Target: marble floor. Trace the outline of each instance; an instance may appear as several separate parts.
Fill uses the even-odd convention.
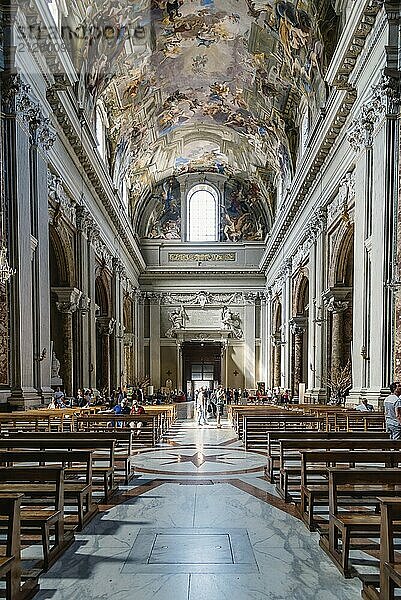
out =
[[[358,579],[344,580],[318,545],[318,535],[310,533],[276,494],[274,488],[263,479],[264,457],[259,454],[244,451],[226,422],[220,431],[212,424],[200,427],[191,421],[183,421],[176,424],[163,443],[154,449],[138,452],[135,461],[136,479],[115,498],[112,505],[102,507],[99,515],[76,537],[76,541],[63,556],[40,580],[41,589],[35,600],[224,600],[352,600],[360,598],[361,583]]]

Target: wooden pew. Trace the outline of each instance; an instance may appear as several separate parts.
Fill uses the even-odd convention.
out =
[[[396,559],[396,555],[394,545],[395,538],[400,536],[401,508],[401,498],[389,497],[391,498],[378,498],[380,505],[381,522],[380,529],[380,577],[379,581],[375,582],[373,577],[366,577],[363,582],[362,597],[365,600],[395,600],[395,589],[401,587],[401,561]]]
[[[310,416],[291,414],[286,413],[285,415],[263,415],[258,416],[250,415],[243,415],[243,441],[246,450],[254,449],[267,451],[267,432],[275,430],[296,430],[305,429],[322,430],[324,423],[324,419],[320,419]]]
[[[115,415],[112,413],[102,413],[100,414],[77,417],[76,421],[77,431],[112,431],[116,429],[126,428],[130,427],[130,423],[134,423],[141,422],[146,424],[140,430],[140,432],[134,440],[133,444],[141,447],[146,446],[153,447],[160,439],[160,432],[158,428],[158,417],[154,415]],[[134,433],[137,431],[134,428]]]
[[[375,512],[366,512],[365,500],[380,496],[392,496],[399,495],[401,491],[401,469],[364,468],[360,469],[355,468],[347,469],[329,468],[329,525],[328,536],[324,533],[320,538],[320,545],[340,571],[346,577],[352,577],[354,573],[349,563],[349,555],[352,539],[357,537],[359,550],[369,546],[367,542],[361,543],[360,539],[376,537],[380,534],[380,515]],[[344,498],[353,497],[353,511],[339,511],[340,503],[344,505]],[[358,506],[355,502],[359,499]]]
[[[8,466],[20,465],[24,462],[26,466],[34,464],[51,467],[56,466],[61,466],[64,470],[65,481],[64,482],[64,493],[63,506],[73,506],[77,511],[78,528],[82,529],[87,522],[98,512],[98,506],[93,502],[92,489],[92,450],[48,450],[34,450],[30,449],[8,450],[0,449],[0,462]],[[84,481],[80,475],[84,475]]]
[[[280,440],[280,468],[279,477],[276,488],[280,496],[285,500],[289,502],[293,500],[293,493],[300,494],[301,475],[300,450],[360,450],[398,450],[401,446],[399,441],[387,439],[377,440],[356,439],[328,440],[311,439],[313,440],[301,439],[299,440]]]
[[[128,485],[134,475],[133,464],[133,454],[135,441],[134,436],[135,432],[130,429],[123,429],[119,428],[105,431],[89,432],[84,431],[63,433],[30,433],[28,438],[33,439],[49,440],[52,439],[68,442],[84,440],[92,442],[95,461],[105,459],[108,463],[108,468],[95,466],[93,470],[95,476],[103,473],[105,498],[108,500],[116,487],[108,475],[114,464],[114,474],[123,479],[124,485]],[[115,440],[114,453],[114,461],[111,461],[109,456],[110,448],[107,443],[111,440]],[[28,434],[20,433],[12,433],[9,437],[18,440],[26,440]],[[102,442],[106,443],[102,449]]]
[[[11,492],[24,494],[20,510],[20,519],[21,535],[26,535],[31,539],[32,534],[40,532],[43,554],[43,566],[46,570],[73,541],[71,534],[66,542],[64,535],[64,469],[60,467],[37,467],[15,466],[13,467],[0,467],[0,493]],[[8,526],[4,521],[0,521],[0,530],[2,534]],[[54,542],[52,546],[50,539],[51,529],[54,529]],[[37,508],[38,502],[47,508]]]
[[[280,430],[276,431],[271,431],[267,432],[267,464],[265,470],[265,476],[269,482],[274,483],[274,475],[279,472],[280,464],[280,440],[293,440],[306,439],[311,440],[316,439],[327,440],[331,439],[335,440],[348,439],[371,439],[375,440],[382,439],[389,439],[389,433],[385,432],[332,432],[309,430],[303,430],[287,431]]]
[[[328,507],[329,499],[329,487],[327,473],[327,467],[357,467],[363,466],[390,468],[400,467],[401,461],[401,443],[400,449],[384,451],[380,449],[374,450],[314,450],[300,451],[301,457],[301,495],[299,508],[302,520],[312,532],[318,524],[315,519],[315,509],[317,505]]]
[[[1,558],[0,559],[0,578],[5,580],[5,598],[8,600],[16,600],[32,598],[39,589],[38,582],[38,576],[31,573],[32,576],[22,581],[21,570],[20,518],[21,505],[23,494],[7,492],[8,493],[0,493],[0,524],[4,519],[7,523],[6,534],[0,543]]]
[[[100,456],[92,455],[92,481],[89,489],[88,487],[81,489],[77,483],[71,483],[66,486],[66,500],[70,499],[74,499],[78,502],[80,519],[79,526],[81,529],[93,516],[92,489],[98,485],[94,478],[100,478],[102,490],[107,501],[118,489],[114,481],[114,468],[115,440],[111,438],[99,440],[83,439],[70,439],[68,433],[66,438],[54,436],[46,436],[40,439],[36,437],[10,437],[0,438],[0,449],[10,449],[57,450],[61,451],[66,450],[93,450],[91,451],[101,450],[106,453]],[[107,462],[106,465],[98,465],[95,461]],[[76,473],[80,472],[76,469]]]

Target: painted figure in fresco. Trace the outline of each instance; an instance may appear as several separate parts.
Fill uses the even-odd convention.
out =
[[[181,214],[180,191],[179,184],[175,178],[170,178],[157,188],[155,195],[156,201],[156,206],[151,218],[146,237],[153,239],[180,239],[181,235]]]
[[[184,2],[183,0],[179,0],[171,1],[167,0],[166,5],[166,10],[169,18],[172,23],[176,17],[178,18],[182,16],[180,12],[179,11]]]

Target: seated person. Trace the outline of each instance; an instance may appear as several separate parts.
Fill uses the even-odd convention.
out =
[[[366,412],[370,412],[374,410],[374,409],[373,405],[369,404],[368,403],[367,399],[365,398],[366,399],[362,399],[360,404],[357,407],[356,405],[356,410]]]
[[[112,408],[105,411],[100,411],[103,413],[113,413],[116,415],[126,414],[130,414],[130,408],[129,408],[127,399],[123,398],[121,402],[121,404],[117,404]],[[107,426],[114,427],[115,423],[114,421],[110,421]],[[122,427],[122,424],[123,425],[121,421],[117,421],[117,427]]]
[[[138,400],[138,399],[134,397],[131,410],[130,413],[132,415],[140,415],[145,414],[145,410],[144,408]],[[137,430],[137,436],[139,437],[141,430],[141,429],[146,423],[139,421],[134,421],[130,422],[130,427]]]

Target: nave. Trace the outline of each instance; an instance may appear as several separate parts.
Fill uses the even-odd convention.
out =
[[[298,518],[293,517],[291,505],[285,504],[263,477],[266,458],[256,452],[246,452],[225,420],[222,429],[217,431],[214,424],[199,427],[192,421],[177,421],[166,440],[152,449],[139,451],[133,464],[138,477],[107,505],[100,506],[100,513],[81,533],[77,533],[75,542],[42,578],[36,600],[129,600],[210,600],[214,599],[247,600],[352,600],[360,597],[361,582],[357,579],[345,580],[320,548],[318,534],[309,532]]]

